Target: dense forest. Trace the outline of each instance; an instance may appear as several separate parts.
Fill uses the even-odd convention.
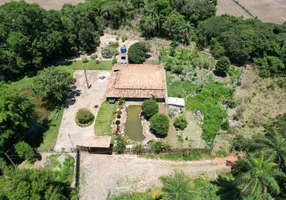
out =
[[[66,4],[60,11],[50,10],[45,10],[36,4],[28,4],[23,1],[6,3],[0,7],[0,150],[0,174],[5,174],[5,179],[0,179],[0,183],[5,183],[4,189],[0,191],[0,199],[18,199],[24,195],[20,193],[26,186],[20,184],[19,180],[24,180],[30,191],[25,194],[28,200],[32,195],[36,199],[70,199],[70,192],[66,185],[58,182],[45,171],[41,173],[36,170],[26,170],[14,172],[5,164],[4,153],[28,131],[32,122],[35,118],[33,104],[29,99],[6,87],[6,83],[12,82],[20,79],[27,75],[35,75],[38,71],[48,67],[56,61],[80,54],[92,51],[99,46],[99,39],[105,28],[118,29],[122,26],[129,26],[140,31],[142,36],[147,38],[158,37],[173,40],[172,44],[192,45],[202,49],[209,49],[212,55],[223,63],[231,63],[241,66],[248,64],[254,64],[257,68],[261,77],[286,76],[286,23],[281,25],[270,23],[264,23],[257,19],[246,19],[227,16],[215,16],[217,0],[91,0],[87,2],[73,6]],[[248,140],[241,137],[236,138],[233,146],[234,150],[246,152],[246,157],[239,160],[230,177],[218,179],[212,185],[217,188],[214,199],[285,199],[286,191],[285,175],[286,171],[286,156],[285,115],[278,117],[265,127],[265,132],[252,140]],[[63,77],[67,77],[69,73],[62,73],[50,68],[40,73],[38,79],[34,80],[40,84],[34,89],[39,93],[44,93],[42,98],[64,101],[66,96],[59,96],[53,93],[49,94],[43,92],[48,81],[48,70]],[[47,179],[39,183],[40,187],[39,192],[33,193],[35,185],[29,186],[30,182],[36,182],[41,175]],[[18,193],[6,194],[17,189],[9,186],[19,184]],[[132,23],[135,16],[139,16],[138,26]],[[58,82],[64,90],[68,90],[65,83]],[[66,82],[75,83],[71,77]],[[29,149],[23,144],[22,148]],[[207,86],[204,91],[209,92]],[[24,158],[28,153],[23,153]],[[194,97],[193,101],[198,101]]]

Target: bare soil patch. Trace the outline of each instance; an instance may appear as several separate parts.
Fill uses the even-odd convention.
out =
[[[271,22],[281,24],[286,21],[286,1],[284,0],[238,0],[241,5],[242,5],[248,10],[255,16],[259,16],[257,17],[262,21],[267,22]],[[224,0],[227,1],[231,1],[229,0]]]
[[[96,199],[101,200],[108,199],[108,196],[112,194],[114,195],[127,192],[144,191],[149,188],[160,187],[161,183],[159,179],[160,176],[171,174],[175,170],[181,170],[191,177],[196,177],[201,174],[206,174],[211,177],[216,177],[219,172],[230,169],[225,164],[225,159],[215,163],[210,160],[184,162],[178,162],[162,160],[158,160],[139,158],[137,156],[125,155],[101,155],[81,154],[81,170],[80,199],[85,200],[92,200]]]
[[[232,0],[218,0],[217,11],[217,13],[215,14],[220,15],[225,14],[232,15],[238,17],[244,16],[242,17],[247,18],[252,18],[247,12],[238,5]],[[250,0],[245,0],[248,1],[252,1]]]
[[[47,10],[60,10],[64,4],[70,4],[75,5],[79,3],[83,3],[86,1],[84,0],[25,0],[26,2],[31,3],[36,3],[40,5],[43,8]],[[12,1],[10,0],[0,0],[0,5],[1,5],[5,3]],[[13,0],[16,1],[20,1],[18,0]]]

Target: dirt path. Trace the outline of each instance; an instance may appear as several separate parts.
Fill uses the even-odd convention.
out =
[[[77,145],[82,145],[87,135],[88,136],[94,136],[94,122],[89,126],[84,128],[78,127],[75,121],[76,112],[81,108],[87,108],[94,114],[96,119],[99,108],[94,108],[95,105],[100,105],[105,99],[105,95],[108,83],[109,78],[112,72],[108,71],[104,71],[88,70],[87,72],[89,84],[91,85],[91,89],[87,89],[86,83],[84,75],[83,70],[77,70],[74,72],[74,76],[77,80],[76,84],[77,88],[80,92],[80,95],[75,97],[75,102],[63,111],[64,112],[55,148],[56,151],[61,151],[62,147],[67,151],[73,148]],[[101,79],[98,78],[104,76],[107,78]]]
[[[175,170],[182,170],[191,177],[195,177],[201,174],[206,174],[212,177],[216,177],[218,173],[225,170],[229,170],[229,167],[226,167],[226,159],[220,159],[215,162],[211,160],[184,162],[180,162],[161,160],[156,160],[141,158],[130,155],[99,155],[81,154],[81,174],[80,199],[85,200],[106,200],[110,194],[118,194],[124,192],[144,191],[149,188],[162,186],[158,178],[161,176],[171,174]],[[226,158],[229,159],[233,158]]]

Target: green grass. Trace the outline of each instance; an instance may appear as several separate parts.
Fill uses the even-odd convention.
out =
[[[83,61],[74,61],[70,63],[68,61],[67,64],[59,65],[55,68],[57,68],[64,71],[69,72],[72,74],[74,70],[81,70],[84,68],[82,67],[84,64],[85,69],[88,70],[111,70],[113,66],[112,61],[100,61],[97,65],[96,61],[92,60],[86,63],[81,62]]]
[[[54,154],[48,157],[46,162],[47,164],[48,165],[44,166],[50,170],[53,170],[55,173],[56,178],[59,182],[64,183],[69,185],[72,184],[74,175],[75,159],[70,155],[66,154],[66,156],[67,156],[63,162],[64,163],[60,163],[58,159],[62,154]]]
[[[110,104],[107,102],[103,102],[101,106],[100,107],[98,114],[96,118],[95,127],[95,134],[105,136],[105,135],[110,136],[112,136],[112,129],[111,127],[113,119],[113,115],[116,110],[116,104]]]
[[[188,153],[190,154],[186,153],[171,153],[153,154],[145,154],[139,155],[142,157],[152,159],[172,160],[175,161],[189,161],[198,160],[209,159],[213,157],[210,153],[192,152]]]
[[[172,76],[169,74],[167,74],[167,82],[168,96],[171,97],[175,97],[184,98],[190,94],[195,90],[196,86],[196,85],[189,81],[174,81],[172,80]]]
[[[49,129],[46,131],[45,132],[43,136],[43,142],[38,149],[40,151],[47,151],[45,150],[54,148],[57,140],[57,137],[61,122],[64,110],[64,108],[62,105],[60,108],[53,110],[50,114],[48,118],[49,121],[48,126],[49,124]],[[59,114],[58,119],[56,119],[56,114],[58,110]]]

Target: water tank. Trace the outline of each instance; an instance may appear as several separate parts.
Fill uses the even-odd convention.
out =
[[[121,48],[120,46],[120,52],[122,53],[126,53],[127,51],[127,50],[126,46],[122,46]]]

